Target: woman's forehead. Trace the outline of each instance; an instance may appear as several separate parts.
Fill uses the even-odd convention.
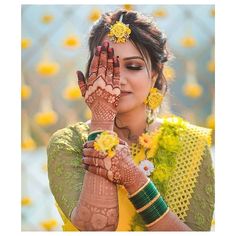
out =
[[[112,42],[108,36],[105,36],[103,40],[102,39],[102,44],[104,41],[108,41],[111,48],[112,47],[114,49],[115,53],[115,55],[119,56],[121,58],[137,56],[142,57],[142,56],[139,51],[135,46],[130,40],[128,40],[124,43],[118,43]]]

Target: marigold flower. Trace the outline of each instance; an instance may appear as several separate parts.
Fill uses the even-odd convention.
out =
[[[166,9],[162,8],[164,9],[159,9],[155,10],[152,14],[154,17],[158,17],[158,18],[162,17],[166,17],[167,16],[167,12]]]
[[[50,231],[54,228],[57,227],[58,223],[56,219],[48,219],[50,220],[45,220],[41,222],[41,227],[48,231]]]
[[[159,164],[153,173],[153,179],[157,180],[161,182],[162,182],[168,179],[171,173],[170,172],[169,167],[165,164],[160,164],[160,166]]]
[[[166,149],[172,152],[176,152],[179,148],[180,142],[179,143],[179,138],[177,136],[173,135],[169,134],[171,135],[164,135],[160,138],[159,142],[159,146],[161,146]]]
[[[51,111],[47,112],[40,112],[36,114],[34,118],[36,123],[41,126],[48,126],[56,123],[58,118],[57,119],[57,115],[54,111]]]
[[[156,89],[158,88],[152,88],[150,91],[148,96],[145,101],[145,105],[146,103],[148,107],[153,110],[157,108],[161,103],[163,99],[163,95]]]
[[[115,154],[115,150],[114,152],[115,147],[119,144],[119,140],[117,134],[115,133],[112,134],[107,131],[104,131],[97,137],[95,142],[94,145],[95,150],[96,150],[103,153],[107,153],[108,155],[108,157],[113,157]]]
[[[98,20],[99,19],[101,15],[101,11],[98,9],[93,9],[90,13],[88,17],[90,21],[94,22]]]
[[[28,38],[23,38],[21,41],[21,47],[22,49],[26,49],[31,46],[32,43],[30,39]]]
[[[208,116],[206,122],[207,127],[212,128],[210,129],[215,129],[215,118],[214,114],[212,114]]]
[[[32,204],[32,199],[30,197],[26,196],[22,198],[21,201],[21,205],[24,206],[28,206]]]
[[[21,90],[21,96],[22,100],[26,100],[30,97],[31,93],[31,87],[27,85],[22,85]]]
[[[41,22],[45,24],[49,24],[50,23],[54,20],[54,16],[50,14],[46,14],[41,17]]]
[[[65,47],[70,48],[75,48],[80,46],[80,41],[78,37],[73,35],[70,35],[72,36],[67,36],[69,37],[65,38],[64,43],[63,43]]]
[[[131,32],[130,28],[126,25],[123,23],[119,21],[118,22],[117,20],[115,24],[111,26],[110,31],[108,34],[109,37],[111,37],[111,40],[117,43],[122,43],[126,42],[127,38],[128,39]]]
[[[24,150],[34,150],[36,148],[36,144],[34,140],[31,138],[25,138],[27,139],[23,139],[21,144],[21,148]]]
[[[139,137],[139,141],[140,145],[144,146],[143,147],[148,149],[151,148],[152,144],[152,138],[150,134],[144,133]]]
[[[165,66],[163,70],[163,73],[166,79],[170,81],[174,79],[175,77],[175,71],[172,67],[166,66]]]
[[[189,97],[193,98],[197,98],[201,96],[203,88],[202,90],[202,87],[197,83],[188,83],[184,85],[183,90],[184,94]]]
[[[133,5],[131,4],[125,4],[124,3],[123,8],[129,11],[133,10]]]
[[[181,42],[182,46],[188,48],[195,47],[197,43],[196,39],[194,37],[190,36],[185,36],[187,37],[182,38]]]
[[[208,62],[207,67],[207,68],[210,73],[214,73],[215,71],[215,62],[212,60]]]
[[[41,62],[37,65],[36,69],[39,74],[43,76],[48,77],[53,76],[58,73],[59,69],[59,64],[55,62],[45,61],[46,62]]]
[[[65,99],[70,100],[77,100],[81,98],[82,97],[80,89],[78,87],[70,86],[68,87],[67,87],[64,91],[63,95]]]

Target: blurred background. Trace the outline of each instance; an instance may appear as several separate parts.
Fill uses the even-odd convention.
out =
[[[22,209],[22,231],[61,231],[61,219],[55,207],[53,197],[48,186],[46,146],[50,137],[55,131],[78,121],[86,121],[91,115],[84,102],[77,84],[77,79],[75,73],[78,69],[84,71],[88,58],[88,35],[92,25],[104,12],[124,8],[130,10],[136,10],[153,17],[160,29],[167,35],[169,47],[175,57],[165,68],[164,72],[169,84],[169,92],[165,100],[165,112],[181,116],[194,124],[215,129],[214,107],[215,63],[214,58],[215,10],[213,5],[133,5],[128,4],[124,5],[22,5],[22,16],[21,27],[22,37],[21,41],[22,69],[21,81],[22,119],[22,140],[21,144],[22,150],[22,181],[21,190],[22,197],[21,201]],[[213,139],[212,152],[214,158],[214,137]]]

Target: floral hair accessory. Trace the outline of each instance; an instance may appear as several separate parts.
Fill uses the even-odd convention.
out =
[[[110,27],[110,31],[109,31],[108,35],[113,42],[118,43],[124,43],[128,40],[129,36],[131,33],[131,29],[130,29],[128,24],[124,24],[122,21],[123,17],[123,14],[122,14],[119,21],[116,21],[116,23]]]
[[[115,149],[118,144],[119,144],[119,140],[117,134],[115,133],[111,133],[107,131],[103,131],[100,135],[99,134],[95,140],[94,146],[95,150],[108,155],[108,157],[112,158],[115,154]]]

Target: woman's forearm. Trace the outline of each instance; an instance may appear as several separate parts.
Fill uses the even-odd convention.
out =
[[[149,231],[191,231],[191,229],[178,218],[176,214],[169,210],[167,214],[165,215],[160,219],[156,222],[151,226],[147,227]],[[138,169],[136,174],[137,178],[137,181],[133,184],[129,186],[124,186],[127,188],[126,189],[130,195],[134,194],[139,189],[146,183],[148,179],[147,178],[145,175],[140,173]]]
[[[96,175],[86,171],[84,178],[83,186],[79,200],[71,215],[71,220],[74,226],[81,231],[115,231],[117,227],[118,223],[118,202],[117,189],[116,185],[102,177]]]
[[[119,215],[117,186],[113,183],[106,179],[98,175],[86,171],[83,182],[83,187],[77,205],[74,209],[71,215],[71,220],[74,225],[81,231],[115,231],[117,227]],[[114,125],[110,124],[104,124],[92,122],[90,126],[90,132],[96,130],[101,129],[112,130]]]

